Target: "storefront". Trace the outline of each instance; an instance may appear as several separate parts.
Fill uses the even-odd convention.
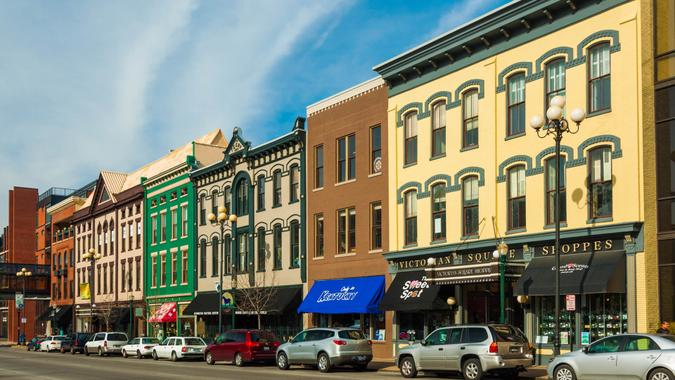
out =
[[[359,329],[374,342],[386,340],[385,317],[384,313],[380,308],[380,303],[384,294],[385,282],[385,276],[371,276],[367,277],[360,277],[329,280],[316,280],[298,309],[298,313],[312,313],[312,325],[318,327],[347,327]]]
[[[49,334],[57,334],[61,335],[71,333],[72,331],[72,306],[68,305],[62,306],[50,306],[43,314],[38,317],[38,322],[46,322],[46,332]]]
[[[149,335],[156,337],[161,341],[165,337],[178,335],[177,314],[177,302],[167,302],[160,305],[151,305],[150,310],[151,315],[148,319],[148,323],[152,329]]]

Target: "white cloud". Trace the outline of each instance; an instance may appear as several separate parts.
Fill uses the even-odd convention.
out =
[[[499,0],[461,0],[452,3],[452,4],[443,14],[439,20],[437,26],[431,33],[431,38],[447,32],[481,15],[487,11],[494,8],[499,2]]]

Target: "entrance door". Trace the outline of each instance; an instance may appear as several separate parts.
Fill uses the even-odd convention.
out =
[[[472,291],[468,292],[466,300],[466,308],[468,315],[468,323],[483,323],[498,322],[500,314],[499,293],[492,293],[488,287],[484,287],[483,291]]]

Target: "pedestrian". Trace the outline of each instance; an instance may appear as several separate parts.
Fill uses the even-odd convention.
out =
[[[660,325],[660,328],[655,332],[658,334],[670,334],[670,330],[669,329],[670,323],[667,321],[662,321]]]

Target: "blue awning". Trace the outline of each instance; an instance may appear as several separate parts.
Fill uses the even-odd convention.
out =
[[[346,314],[351,313],[380,313],[379,304],[384,294],[385,280],[384,276],[373,276],[369,277],[361,277],[331,280],[320,280],[315,282],[298,309],[298,313]]]

